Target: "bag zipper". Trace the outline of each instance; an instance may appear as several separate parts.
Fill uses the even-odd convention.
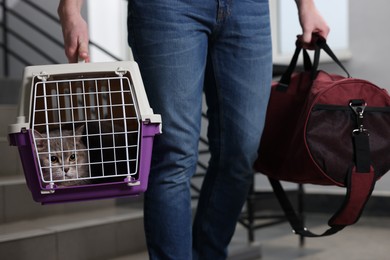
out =
[[[317,104],[313,106],[312,111],[322,110],[341,111],[352,111],[350,107],[348,106],[335,105],[323,104]],[[390,114],[390,106],[386,107],[373,107],[367,106],[365,109],[366,112],[383,112],[387,113],[388,111]]]

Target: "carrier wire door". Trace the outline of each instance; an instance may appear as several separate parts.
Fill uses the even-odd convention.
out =
[[[137,195],[146,190],[154,135],[161,133],[161,117],[153,113],[149,105],[136,62],[113,62],[111,63],[73,64],[41,66],[32,66],[25,69],[19,116],[16,124],[10,126],[10,143],[19,148],[27,183],[35,200],[44,203],[48,203]]]

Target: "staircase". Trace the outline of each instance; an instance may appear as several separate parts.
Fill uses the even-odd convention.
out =
[[[48,259],[52,260],[103,259],[111,259],[126,255],[131,255],[145,252],[146,248],[143,229],[142,206],[142,198],[113,199],[52,205],[41,205],[33,201],[24,179],[17,148],[8,145],[7,134],[7,126],[15,122],[17,112],[18,92],[20,84],[19,80],[3,79],[0,82],[0,213],[0,259],[23,260]]]

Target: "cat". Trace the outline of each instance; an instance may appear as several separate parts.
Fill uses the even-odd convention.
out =
[[[44,181],[47,182],[53,181],[57,187],[66,186],[72,186],[85,185],[91,183],[88,179],[89,175],[89,169],[88,152],[85,145],[82,140],[82,136],[84,131],[84,125],[81,125],[76,129],[74,135],[72,130],[63,129],[60,133],[59,129],[49,131],[49,135],[41,133],[34,129],[34,134]],[[50,154],[48,153],[49,144],[50,142]],[[86,179],[79,179],[81,178],[88,178]]]

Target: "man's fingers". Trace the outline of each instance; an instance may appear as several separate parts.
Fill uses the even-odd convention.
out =
[[[84,41],[79,44],[78,53],[78,61],[83,61],[88,62],[90,61],[88,47],[88,41]]]
[[[312,38],[312,32],[310,31],[304,31],[302,37],[302,41],[304,45],[308,45],[311,44]]]

